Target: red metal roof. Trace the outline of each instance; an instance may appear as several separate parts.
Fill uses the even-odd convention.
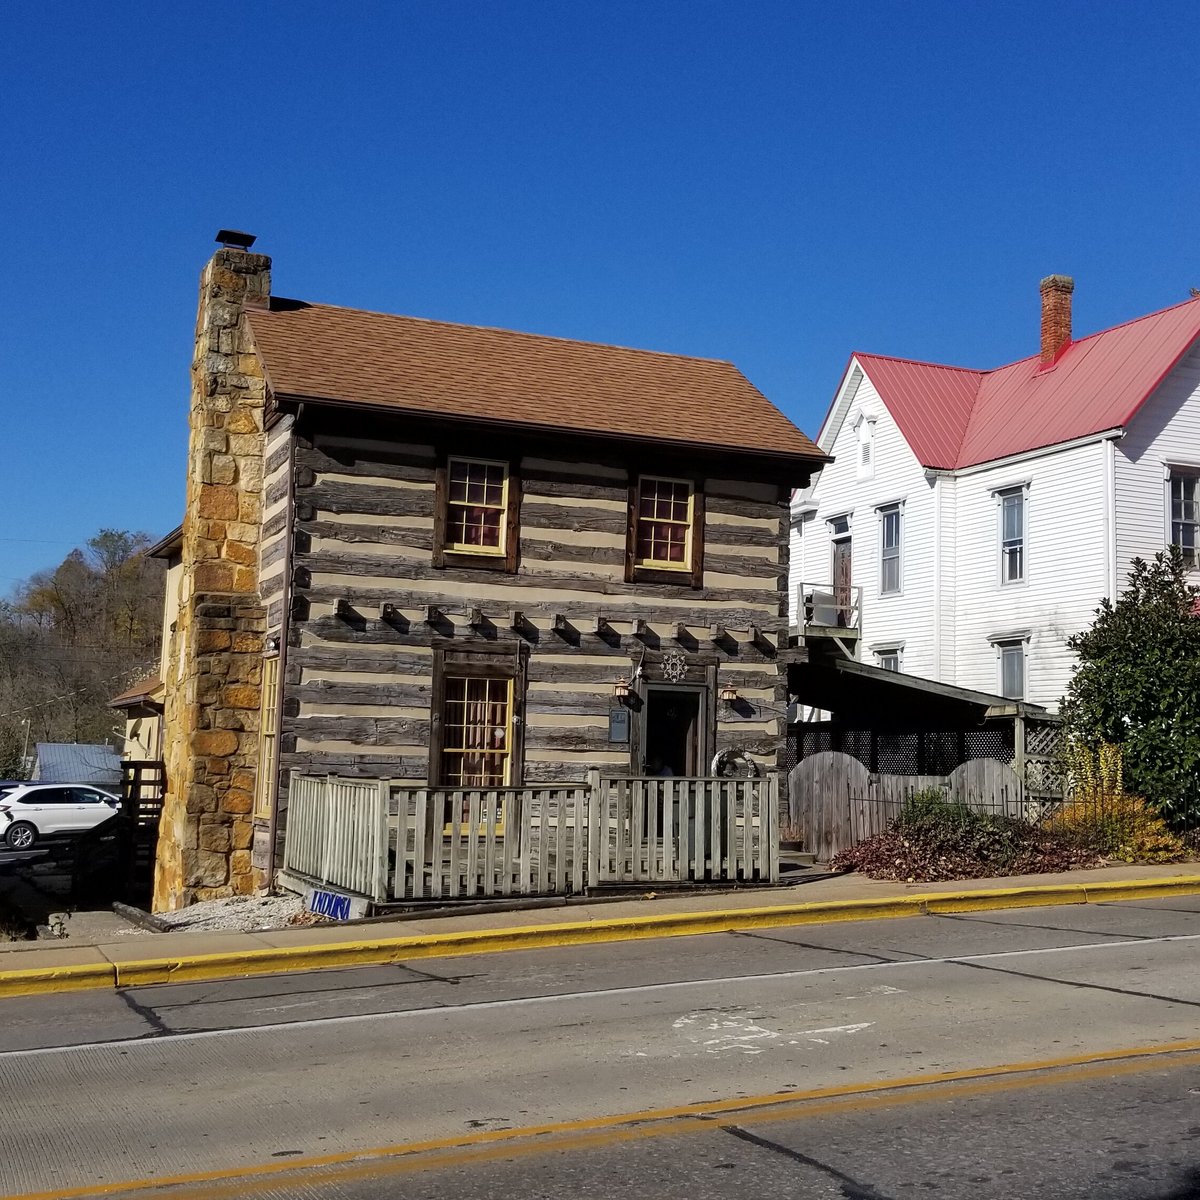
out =
[[[944,469],[965,467],[1125,426],[1200,335],[1200,298],[1192,300],[1072,342],[1047,369],[1037,355],[988,372],[865,354],[854,354],[923,466]]]

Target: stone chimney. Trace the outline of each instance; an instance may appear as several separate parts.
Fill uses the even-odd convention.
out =
[[[254,237],[222,229],[216,239],[222,244],[202,272],[191,379],[186,498],[181,551],[183,572],[179,611],[166,683],[164,756],[167,778],[155,875],[154,906],[158,911],[178,908],[198,900],[251,892],[264,881],[256,878],[251,858],[265,612],[258,596],[258,552],[262,509],[265,379],[245,316],[245,309],[269,304],[271,259],[249,251]]]
[[[1070,276],[1052,275],[1042,279],[1040,286],[1042,306],[1041,313],[1041,362],[1044,367],[1051,364],[1072,339],[1071,297],[1074,289],[1074,281]]]

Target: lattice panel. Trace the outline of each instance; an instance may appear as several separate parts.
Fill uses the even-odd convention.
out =
[[[1025,765],[1025,785],[1028,792],[1032,794],[1060,796],[1064,794],[1067,773],[1065,761],[1060,758],[1027,758]]]
[[[881,774],[900,775],[914,775],[918,773],[918,735],[912,734],[893,735],[889,734],[880,734],[877,738],[876,754],[877,758],[876,771]]]
[[[966,750],[966,760],[981,758],[994,758],[1001,761],[1011,763],[1015,752],[1014,732],[1011,727],[986,727],[968,731],[964,735]]]
[[[924,741],[925,760],[923,774],[936,775],[947,775],[961,764],[962,759],[959,751],[960,741],[958,732],[930,732],[923,735]]]
[[[1057,722],[1039,722],[1027,721],[1025,737],[1027,755],[1050,758],[1063,756],[1065,749],[1065,737],[1063,726]]]

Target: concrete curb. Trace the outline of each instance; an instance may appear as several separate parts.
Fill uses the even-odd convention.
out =
[[[1137,881],[987,889],[690,913],[676,913],[485,930],[427,934],[213,954],[149,958],[136,961],[0,971],[0,996],[7,996],[204,981],[300,971],[389,964],[419,959],[677,936],[689,936],[764,928],[1015,908],[1160,898],[1164,896],[1200,894],[1200,875]]]

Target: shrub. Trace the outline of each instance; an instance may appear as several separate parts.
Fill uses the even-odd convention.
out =
[[[1085,797],[1075,798],[1046,822],[1047,829],[1068,838],[1104,857],[1131,863],[1159,863],[1180,861],[1188,856],[1187,847],[1169,828],[1163,818],[1150,808],[1144,799],[1123,794],[1089,799]]]

